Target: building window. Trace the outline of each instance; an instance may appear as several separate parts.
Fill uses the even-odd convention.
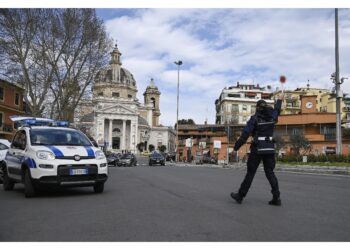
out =
[[[0,87],[0,101],[4,101],[4,88]]]
[[[242,116],[242,121],[245,122],[247,121],[247,116]]]
[[[103,92],[99,92],[98,95],[99,96],[103,96]]]
[[[15,93],[15,105],[19,106],[19,103],[20,97],[19,93]]]
[[[231,109],[232,113],[238,113],[239,112],[239,108],[238,104],[232,104]]]
[[[131,99],[132,97],[132,95],[128,95],[128,98]]]
[[[256,111],[256,106],[251,106],[251,114],[254,114]]]
[[[247,111],[247,105],[243,104],[242,107],[242,111],[245,112]]]
[[[120,94],[116,92],[112,92],[112,97],[120,97]]]
[[[301,130],[298,128],[293,128],[292,131],[292,135],[297,135],[301,133]]]
[[[4,116],[2,112],[0,112],[0,127],[4,126],[3,125],[3,120]]]

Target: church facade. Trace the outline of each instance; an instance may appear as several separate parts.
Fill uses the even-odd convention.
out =
[[[171,138],[175,132],[170,128],[161,126],[159,123],[160,111],[159,102],[161,94],[152,78],[143,95],[144,97],[144,104],[140,103],[136,96],[138,92],[136,82],[132,74],[126,69],[122,67],[121,58],[121,54],[116,44],[111,54],[111,58],[108,66],[100,70],[95,77],[94,84],[92,88],[92,101],[87,103],[92,107],[92,112],[86,114],[80,119],[79,124],[84,124],[88,127],[88,132],[93,136],[100,146],[104,146],[109,151],[116,151],[120,152],[125,151],[136,153],[138,144],[142,143],[144,149],[147,149],[150,141],[154,141],[151,137],[161,128],[171,135],[165,138]],[[165,145],[169,149],[173,148],[172,142],[169,145],[169,140],[165,140],[153,146],[156,148],[160,145]]]

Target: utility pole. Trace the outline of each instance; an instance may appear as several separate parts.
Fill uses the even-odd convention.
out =
[[[227,157],[226,156],[227,159],[227,164],[229,164],[229,147],[230,139],[229,141],[230,137],[230,126],[228,123],[227,138],[227,153],[226,151],[227,155],[226,153]]]
[[[178,122],[179,120],[179,84],[180,78],[179,80],[180,66],[182,65],[182,61],[180,60],[175,62],[174,62],[178,67],[177,66],[178,72],[177,90],[177,110],[176,127],[176,153],[175,151],[176,155],[176,162],[180,161],[179,160],[179,153],[178,149],[179,145],[179,140],[178,136],[179,126]]]
[[[339,46],[338,25],[338,10],[336,7],[335,12],[335,61],[336,67],[335,78],[336,102],[336,152],[338,155],[342,154],[342,146],[341,127],[341,110],[342,92],[340,89],[340,85],[341,83],[339,77]]]

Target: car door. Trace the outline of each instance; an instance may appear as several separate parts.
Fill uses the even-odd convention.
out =
[[[9,177],[14,179],[21,180],[21,166],[24,159],[25,151],[27,145],[26,138],[26,134],[24,130],[19,130],[16,134],[13,140],[6,156],[6,160],[8,172]]]

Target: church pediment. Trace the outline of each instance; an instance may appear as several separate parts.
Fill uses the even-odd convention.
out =
[[[119,104],[103,108],[99,110],[98,111],[98,112],[112,114],[121,114],[132,115],[136,115],[137,113],[133,110],[120,104]]]

